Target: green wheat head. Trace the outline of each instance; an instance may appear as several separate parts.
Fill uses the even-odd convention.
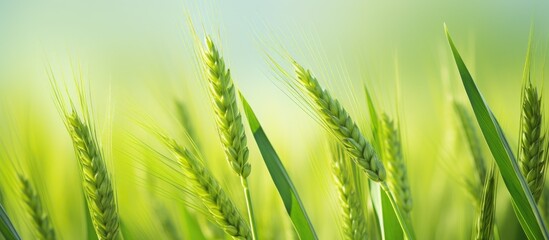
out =
[[[365,138],[356,124],[351,118],[345,109],[340,105],[339,101],[331,97],[327,90],[322,88],[315,77],[307,70],[294,61],[294,66],[298,81],[305,93],[311,101],[314,107],[322,122],[332,134],[336,136],[339,141],[343,144],[346,150],[357,164],[358,164],[371,180],[380,182],[385,180],[386,174],[385,169],[382,163],[379,159],[372,146]]]
[[[476,230],[474,239],[479,240],[489,240],[493,239],[494,231],[495,219],[496,203],[497,181],[496,170],[494,165],[490,171],[484,184],[481,199],[476,225]]]
[[[530,83],[525,88],[522,110],[522,122],[519,164],[522,174],[524,175],[530,189],[535,200],[539,202],[543,188],[545,176],[546,157],[545,148],[547,147],[545,141],[545,134],[542,130],[542,112],[541,97],[538,93],[537,89]]]
[[[173,139],[164,138],[164,143],[174,155],[182,168],[184,174],[188,180],[194,194],[202,200],[202,202],[206,207],[219,227],[223,229],[227,234],[237,239],[252,239],[250,228],[238,210],[236,206],[223,190],[210,172],[206,169],[201,161],[192,153],[188,150],[181,147]]]
[[[381,125],[381,129],[383,137],[383,145],[384,147],[383,160],[387,170],[387,183],[392,193],[395,197],[397,202],[406,214],[410,214],[412,207],[412,202],[411,189],[408,180],[407,168],[403,158],[402,145],[399,132],[394,123],[387,115],[383,114]]]
[[[66,116],[69,133],[72,139],[75,151],[81,168],[83,181],[83,186],[90,213],[97,236],[102,240],[116,239],[119,234],[119,228],[120,224],[114,189],[103,158],[94,133],[81,119],[74,110],[73,113]]]
[[[337,186],[339,201],[342,212],[343,222],[343,226],[346,239],[367,239],[367,229],[366,220],[363,207],[362,202],[355,186],[349,164],[342,149],[335,147],[335,154],[333,154],[332,167],[332,173]]]
[[[26,212],[34,231],[35,236],[37,239],[50,240],[56,239],[56,236],[51,219],[47,212],[44,208],[40,198],[32,183],[24,176],[19,174],[18,176],[20,187],[22,199],[25,206]]]
[[[245,178],[251,173],[251,166],[248,161],[248,153],[247,142],[241,116],[239,112],[236,100],[236,95],[233,82],[231,78],[230,71],[226,67],[223,59],[220,55],[211,38],[207,36],[206,41],[206,48],[203,54],[203,59],[206,73],[209,84],[209,90],[215,113],[215,117],[221,141],[228,161],[233,170],[240,176]]]

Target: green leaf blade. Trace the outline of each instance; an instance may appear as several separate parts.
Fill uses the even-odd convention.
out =
[[[272,179],[284,204],[286,210],[291,219],[293,225],[301,240],[318,239],[317,235],[295,188],[285,168],[277,154],[266,135],[252,109],[241,93],[240,96],[244,109],[246,115],[255,140]]]
[[[10,240],[19,240],[21,239],[14,227],[10,219],[4,209],[2,205],[0,203],[0,232],[5,239]]]
[[[530,239],[549,239],[549,235],[545,227],[541,216],[526,182],[519,169],[516,159],[500,126],[477,87],[452,40],[446,28],[445,31],[449,43],[465,89],[479,125],[480,126],[484,137],[497,164],[505,184],[512,198],[515,211],[524,230]]]

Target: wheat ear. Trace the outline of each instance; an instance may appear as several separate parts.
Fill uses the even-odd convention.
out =
[[[519,160],[519,164],[522,174],[524,175],[529,187],[536,202],[539,201],[543,187],[545,176],[546,157],[543,149],[546,148],[545,135],[542,131],[542,121],[541,96],[539,96],[537,89],[530,83],[526,85],[522,108],[522,119],[521,140]]]
[[[121,236],[119,233],[119,218],[114,189],[104,160],[94,132],[81,119],[73,109],[73,113],[66,115],[67,125],[69,133],[72,139],[74,148],[81,167],[83,182],[83,186],[89,210],[96,233],[99,239],[104,240],[116,239]]]
[[[251,166],[248,162],[248,154],[247,142],[241,116],[239,112],[236,100],[236,95],[233,82],[231,78],[230,71],[226,67],[223,59],[220,55],[211,38],[206,37],[206,48],[203,55],[203,58],[209,84],[209,91],[213,105],[218,130],[228,162],[232,168],[239,176],[248,177],[251,171]]]
[[[332,98],[328,91],[322,88],[315,77],[310,72],[294,61],[294,66],[298,81],[302,89],[308,97],[315,110],[319,116],[322,122],[326,127],[343,145],[348,153],[352,158],[362,169],[372,181],[383,182],[386,176],[385,169],[382,163],[379,159],[372,146],[365,138],[356,124],[351,118],[347,112],[336,99]]]
[[[338,192],[340,205],[342,212],[344,232],[346,239],[367,239],[366,220],[361,200],[354,183],[352,180],[353,176],[351,172],[349,164],[342,149],[338,147],[334,147],[335,149],[332,158],[332,171],[334,179],[336,183]]]
[[[397,202],[406,214],[409,215],[412,209],[412,200],[411,189],[409,183],[406,165],[403,158],[402,149],[402,145],[399,132],[394,123],[387,115],[383,114],[381,125],[383,138],[383,160],[387,170],[387,183]]]
[[[215,113],[216,123],[219,134],[227,160],[232,168],[240,177],[245,196],[248,213],[252,230],[252,238],[256,239],[257,232],[249,187],[247,178],[251,172],[251,166],[248,160],[249,152],[247,146],[247,141],[241,116],[237,105],[235,88],[229,71],[226,67],[223,59],[210,37],[206,37],[206,48],[203,55],[205,69],[209,84],[209,91]]]
[[[478,216],[477,218],[475,238],[477,240],[491,240],[494,234],[495,216],[496,202],[497,182],[497,178],[495,166],[494,164],[491,168],[485,181],[482,193]]]
[[[204,166],[202,162],[193,154],[188,150],[181,147],[172,139],[165,138],[164,142],[174,155],[182,168],[184,174],[189,181],[191,187],[197,197],[200,198],[211,214],[218,226],[231,236],[237,239],[252,239],[250,228],[232,201],[226,194],[212,175]]]
[[[51,240],[56,239],[56,235],[53,226],[50,216],[44,208],[40,198],[32,183],[24,176],[20,174],[18,174],[19,181],[22,199],[26,209],[27,214],[33,227],[36,239]]]
[[[464,106],[458,102],[454,102],[454,108],[460,121],[463,131],[467,140],[468,146],[472,154],[476,170],[480,183],[484,183],[486,174],[486,169],[484,157],[481,147],[481,142],[474,124],[475,124],[470,115]]]

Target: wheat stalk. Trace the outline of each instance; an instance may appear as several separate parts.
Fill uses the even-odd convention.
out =
[[[206,49],[204,50],[203,59],[208,80],[210,97],[212,101],[216,119],[217,127],[227,160],[232,168],[241,177],[241,184],[243,188],[249,217],[252,230],[253,239],[256,239],[257,232],[255,220],[247,178],[251,172],[251,166],[248,160],[249,152],[247,146],[247,141],[241,116],[237,105],[235,88],[229,71],[226,67],[223,59],[210,37],[206,37]]]
[[[367,237],[366,220],[361,200],[354,183],[352,180],[353,176],[349,168],[349,164],[342,149],[336,146],[332,159],[332,171],[334,179],[336,183],[338,192],[340,205],[342,212],[344,231],[346,239],[366,239]]]
[[[189,181],[192,189],[197,197],[201,199],[203,203],[211,214],[218,226],[231,236],[237,239],[252,239],[250,228],[240,213],[235,205],[219,185],[215,179],[198,158],[188,150],[181,147],[173,139],[163,138],[166,145],[175,156],[182,169],[184,174]]]
[[[477,219],[476,228],[475,239],[480,240],[492,240],[494,233],[495,218],[497,183],[497,179],[495,165],[493,165],[489,172],[484,185],[482,193],[478,216]]]
[[[68,130],[73,142],[74,148],[81,167],[83,182],[83,186],[89,210],[97,236],[102,240],[116,239],[119,235],[119,218],[114,189],[104,160],[95,135],[93,131],[81,120],[77,113],[73,109],[73,113],[66,116]]]
[[[343,145],[348,153],[352,158],[362,169],[372,181],[381,182],[385,180],[386,174],[385,169],[371,145],[365,138],[356,124],[351,118],[347,112],[336,99],[332,98],[328,91],[322,88],[315,77],[310,72],[294,61],[294,66],[298,81],[302,89],[308,97],[315,110],[319,116],[321,121],[326,127]]]
[[[387,170],[387,183],[397,202],[407,215],[409,215],[412,209],[412,202],[411,189],[409,185],[407,170],[403,157],[402,150],[402,145],[399,132],[394,123],[387,115],[383,114],[381,124],[383,140],[383,160]]]
[[[520,169],[526,180],[536,202],[540,199],[545,177],[546,155],[543,148],[546,148],[545,138],[545,134],[542,130],[542,121],[541,96],[539,96],[536,88],[530,83],[525,88],[521,117],[522,117],[521,141],[519,157],[519,163]]]
[[[20,174],[18,174],[19,181],[22,199],[26,209],[27,214],[33,227],[36,239],[51,240],[56,239],[56,235],[53,226],[52,222],[49,215],[43,206],[40,198],[32,183],[24,176]]]

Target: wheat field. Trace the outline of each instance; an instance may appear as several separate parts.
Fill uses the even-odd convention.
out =
[[[119,239],[314,239],[549,239],[549,184],[545,183],[549,149],[545,71],[549,42],[549,4],[541,2],[419,2],[305,1],[192,0],[148,2],[141,1],[24,3],[17,1],[0,2],[0,171],[0,239],[84,239],[88,240]]]

